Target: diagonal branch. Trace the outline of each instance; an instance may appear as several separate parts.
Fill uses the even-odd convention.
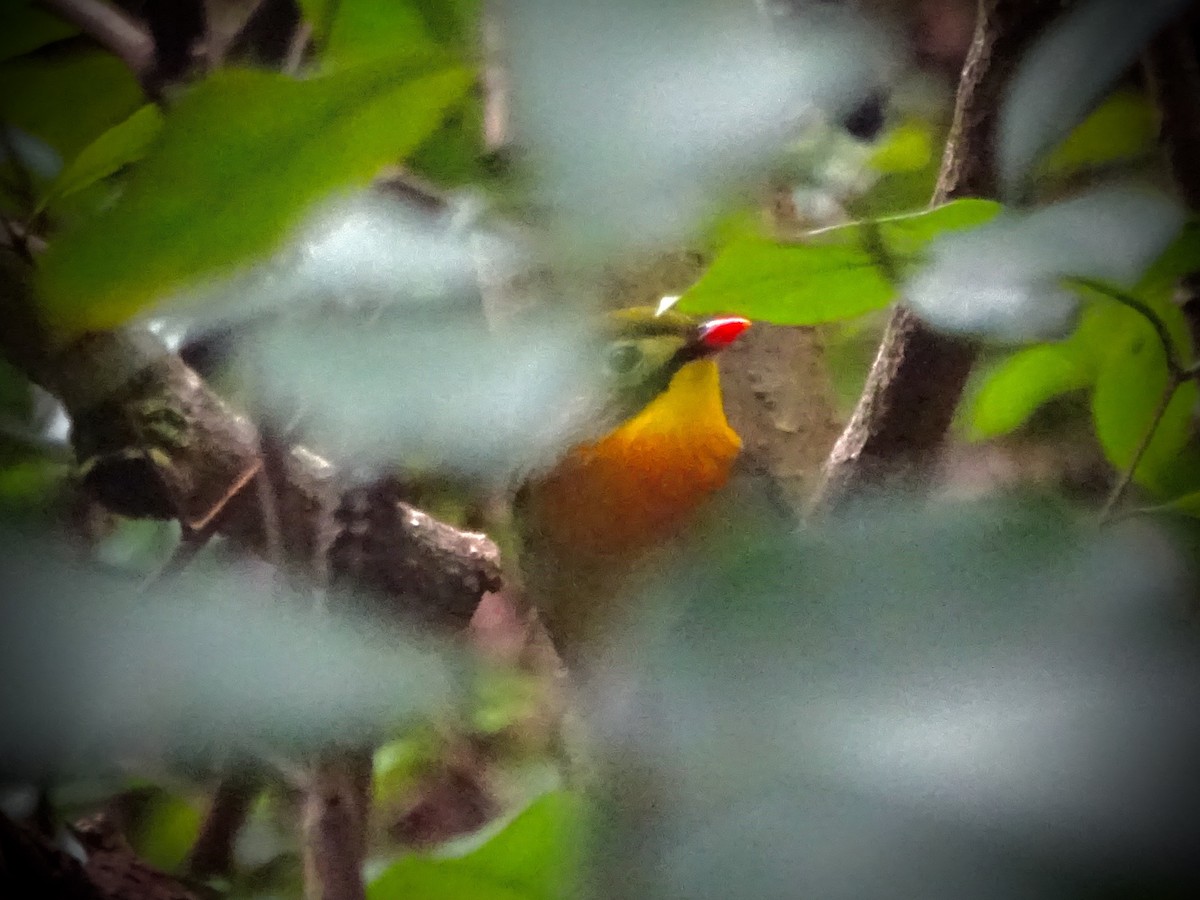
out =
[[[936,459],[978,351],[972,343],[932,331],[901,304],[893,314],[855,411],[827,460],[823,480],[812,503],[813,512],[829,512],[884,486],[917,486],[927,475]],[[980,0],[975,36],[960,81],[954,118],[932,204],[936,205],[955,198],[996,196],[994,149],[999,114],[1005,90],[1028,47],[1062,5],[1033,0]]]
[[[49,353],[35,317],[27,271],[8,250],[0,250],[0,309],[8,326],[0,335],[0,353],[61,400],[71,418],[84,486],[111,510],[135,517],[178,518],[184,526],[199,531],[215,520],[216,531],[235,543],[258,554],[266,552],[272,529],[258,500],[257,481],[263,477],[259,436],[250,421],[219,398],[194,371],[150,333],[135,331],[90,334],[63,349]],[[404,501],[402,491],[387,478],[371,484],[349,483],[330,463],[302,447],[292,447],[273,475],[280,542],[285,563],[304,574],[328,562],[330,589],[337,594],[375,599],[370,611],[450,628],[465,626],[483,592],[500,587],[499,551],[485,535],[465,532],[430,517]]]

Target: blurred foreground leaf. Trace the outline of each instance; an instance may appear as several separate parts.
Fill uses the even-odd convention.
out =
[[[63,158],[71,158],[101,133],[134,112],[145,101],[141,89],[127,67],[116,57],[85,40],[71,40],[48,47],[37,53],[0,63],[0,119],[46,142]]]
[[[901,270],[920,259],[925,246],[940,234],[974,227],[992,219],[1000,210],[999,204],[987,200],[963,199],[922,212],[826,229],[807,236],[802,243],[784,244],[753,237],[734,244],[721,253],[698,282],[683,295],[676,308],[690,314],[737,313],[753,319],[787,325],[812,325],[849,318],[885,306],[895,298],[896,291],[880,271],[878,255],[871,250],[872,230],[876,229],[883,248]]]
[[[451,702],[453,678],[448,648],[395,631],[387,633],[335,615],[317,615],[311,608],[311,596],[286,592],[261,570],[234,571],[196,564],[184,575],[139,593],[137,580],[77,562],[65,548],[6,534],[0,558],[6,589],[0,616],[0,772],[30,779],[53,774],[110,772],[118,760],[156,758],[203,764],[241,753],[254,754],[271,747],[288,752],[315,748],[328,742],[366,740],[409,719],[431,715]]]
[[[582,810],[579,798],[566,792],[551,792],[540,797],[477,848],[458,856],[410,855],[387,867],[368,887],[368,900],[404,900],[417,897],[430,900],[558,900],[573,896],[582,824]]]
[[[1192,896],[1200,885],[1194,852],[1200,779],[1191,761],[1200,749],[1200,646],[1184,623],[1183,602],[1191,588],[1179,558],[1163,536],[1134,522],[1101,534],[1055,509],[1006,503],[915,506],[898,502],[873,506],[795,534],[721,521],[714,541],[667,575],[592,686],[606,776],[592,867],[595,896],[722,898],[1011,898],[1086,896],[1097,885],[1121,884],[1131,896]]]
[[[218,273],[272,249],[313,203],[335,190],[364,184],[386,163],[400,161],[436,129],[448,107],[459,99],[470,83],[471,73],[438,57],[420,56],[354,67],[303,82],[257,71],[220,71],[185,96],[167,119],[159,144],[133,175],[123,196],[113,207],[53,244],[39,273],[46,316],[62,331],[114,327],[195,278]]]
[[[1114,81],[1127,68],[1157,31],[1188,5],[1186,0],[1150,0],[1132,5],[1123,0],[1085,0],[1055,20],[1026,55],[1010,85],[1002,108],[997,150],[997,168],[1007,196],[1017,192],[1033,165],[1073,130],[1096,105]]]

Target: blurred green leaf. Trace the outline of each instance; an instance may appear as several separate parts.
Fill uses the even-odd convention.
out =
[[[378,801],[386,801],[410,791],[419,777],[437,758],[442,748],[442,743],[435,732],[427,727],[418,727],[402,738],[388,742],[377,749],[373,758],[373,787]]]
[[[969,228],[987,222],[999,212],[1001,205],[987,200],[964,199],[917,213],[832,228],[813,233],[802,243],[782,244],[755,237],[735,243],[721,253],[697,283],[679,300],[678,310],[692,314],[737,313],[753,319],[788,325],[812,325],[849,318],[887,305],[895,297],[895,288],[885,279],[868,247],[871,228],[876,227],[883,245],[899,267],[914,262],[931,239],[946,232]]]
[[[1177,498],[1157,509],[1164,511],[1176,512],[1194,518],[1200,518],[1200,491],[1195,491]]]
[[[46,254],[39,272],[44,313],[62,331],[113,327],[198,277],[226,272],[238,264],[273,249],[314,203],[336,190],[365,184],[385,163],[400,161],[436,129],[448,108],[460,99],[471,83],[471,72],[438,56],[419,56],[354,67],[303,82],[272,74],[233,70],[217,73],[182,99],[168,118],[159,143],[131,177],[127,190],[114,206],[74,232],[63,235]]]
[[[71,158],[101,133],[134,112],[144,101],[142,91],[127,67],[114,56],[85,41],[67,41],[34,54],[0,63],[0,119],[45,141],[65,158]]]
[[[578,798],[565,792],[551,792],[540,797],[483,844],[461,856],[445,857],[414,855],[403,858],[385,869],[368,887],[368,900],[397,900],[420,897],[424,900],[461,900],[555,900],[569,896],[576,865],[582,812]]]
[[[142,158],[162,129],[163,115],[155,105],[145,105],[127,119],[105,132],[80,152],[51,185],[41,203],[39,209],[84,189]]]
[[[14,58],[78,33],[78,28],[46,11],[24,0],[6,0],[0,7],[0,62]]]
[[[1125,325],[1109,336],[1110,351],[1101,364],[1092,401],[1093,416],[1097,435],[1107,458],[1121,471],[1128,468],[1137,449],[1145,437],[1169,382],[1165,351],[1154,330],[1146,320],[1131,310],[1124,310]],[[1179,388],[1162,418],[1135,474],[1136,482],[1158,492],[1171,492],[1170,471],[1191,433],[1192,410],[1198,400],[1195,382],[1189,381]],[[1154,310],[1165,323],[1176,346],[1190,350],[1187,325],[1180,310],[1169,302],[1158,302]]]
[[[974,400],[968,416],[970,437],[975,440],[987,439],[1008,433],[1025,423],[1040,406],[1052,398],[1088,386],[1094,376],[1082,359],[1077,347],[1067,342],[1034,346],[1012,354],[990,373]]]
[[[426,52],[436,49],[437,44],[429,32],[424,18],[416,4],[405,0],[336,0],[325,8],[332,14],[322,56],[322,62],[340,64],[416,52]]]
[[[463,102],[451,111],[442,125],[411,157],[410,166],[416,172],[443,186],[452,187],[468,184],[478,185],[489,177],[481,161],[483,154],[483,105],[481,97],[468,95]]]
[[[1045,168],[1048,172],[1060,173],[1139,157],[1154,151],[1156,134],[1155,114],[1149,101],[1142,93],[1124,90],[1116,92],[1080,124],[1046,160]]]
[[[430,33],[442,46],[468,48],[477,40],[476,25],[479,18],[480,0],[410,0],[421,11]]]
[[[297,0],[303,18],[311,27],[313,40],[319,47],[323,46],[328,37],[334,16],[340,0]]]
[[[892,129],[872,154],[870,161],[875,170],[884,174],[920,171],[926,169],[935,158],[933,130],[928,123],[915,119],[909,119]]]
[[[1150,267],[1135,289],[1135,293],[1142,295],[1172,293],[1181,278],[1195,272],[1200,272],[1200,222],[1193,220],[1185,225],[1176,239]]]
[[[184,797],[164,792],[156,792],[130,843],[139,856],[151,865],[168,872],[177,870],[185,859],[198,834],[202,818],[201,811]]]

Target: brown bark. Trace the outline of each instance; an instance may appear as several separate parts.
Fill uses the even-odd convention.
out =
[[[901,304],[891,318],[855,412],[831,452],[812,507],[815,512],[828,512],[882,488],[919,486],[932,470],[978,350],[971,342],[932,331]],[[980,0],[975,36],[960,80],[953,122],[932,204],[963,197],[991,197],[997,194],[994,154],[1002,97],[1026,49],[1063,5],[1042,0]]]
[[[341,751],[330,753],[316,763],[311,772],[311,781],[306,794],[304,814],[304,850],[306,894],[310,900],[364,900],[365,892],[361,866],[365,857],[371,794],[371,754],[367,751]]]

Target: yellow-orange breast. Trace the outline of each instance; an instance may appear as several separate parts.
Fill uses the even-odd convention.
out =
[[[725,484],[741,446],[738,436],[728,425],[722,408],[716,364],[708,359],[688,364],[675,375],[669,387],[638,414],[602,439],[573,448],[551,472],[531,485],[526,508],[527,528],[536,538],[537,552],[550,553],[563,565],[586,565],[606,560],[634,558],[675,534],[710,495]]]

